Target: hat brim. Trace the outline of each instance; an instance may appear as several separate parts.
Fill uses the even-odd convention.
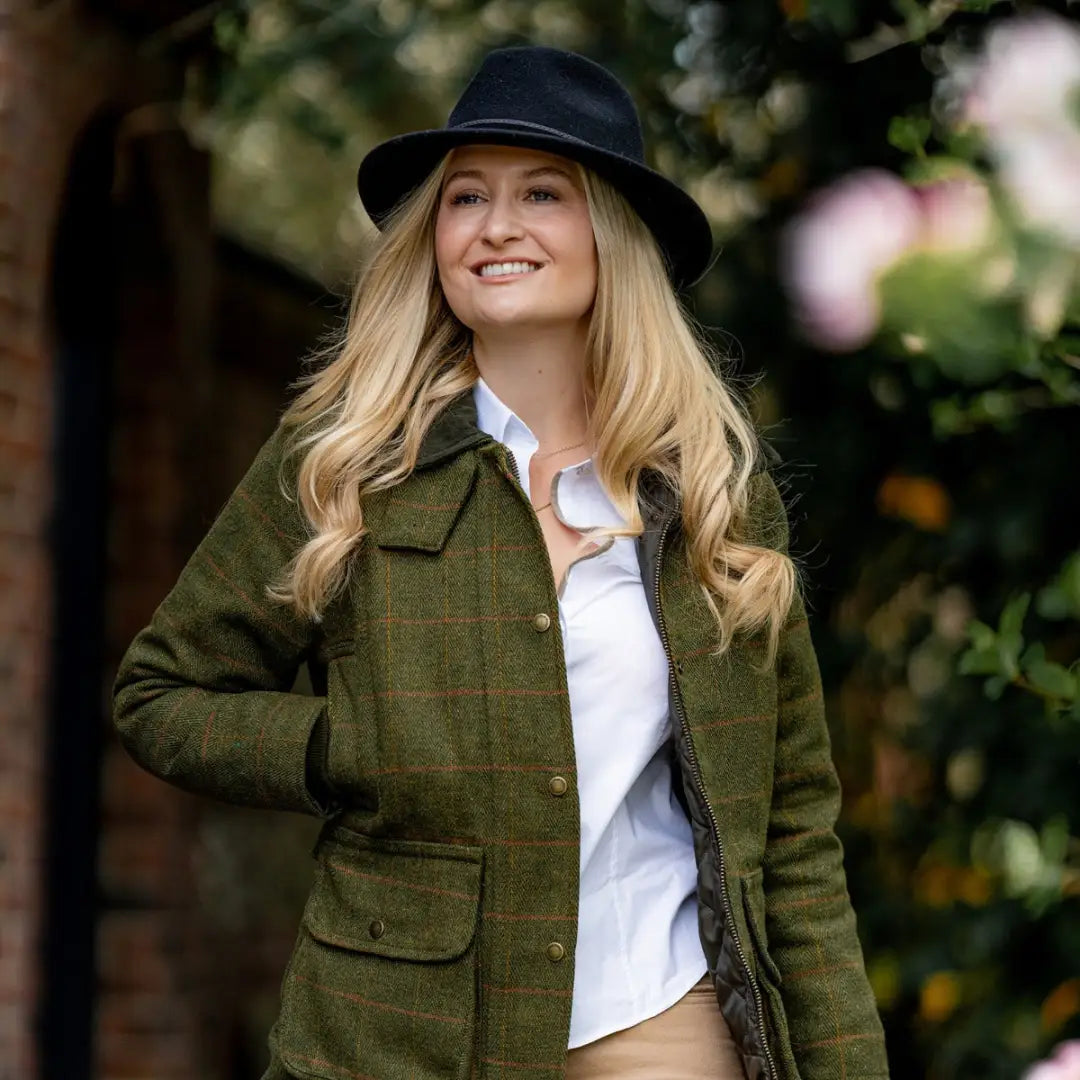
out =
[[[367,214],[380,229],[393,208],[428,176],[445,153],[458,146],[470,144],[501,144],[543,150],[581,162],[615,185],[655,235],[668,263],[669,274],[676,288],[686,288],[696,283],[710,266],[713,246],[709,221],[699,205],[675,183],[641,163],[562,134],[548,134],[507,124],[490,123],[464,129],[441,129],[413,132],[389,139],[373,148],[362,160],[357,174],[357,187]]]

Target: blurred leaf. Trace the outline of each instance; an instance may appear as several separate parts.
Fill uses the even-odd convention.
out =
[[[956,178],[960,176],[971,176],[972,167],[969,161],[961,157],[944,154],[931,154],[914,158],[905,164],[903,171],[904,179],[915,185],[923,185]],[[929,138],[930,131],[928,129],[921,145]],[[892,126],[890,125],[890,142],[896,145],[892,137]],[[928,118],[925,123],[931,124]]]
[[[1050,696],[1070,700],[1077,695],[1077,681],[1075,676],[1062,666],[1056,663],[1044,661],[1035,661],[1024,669],[1025,675],[1036,689]]]
[[[1056,578],[1039,592],[1036,599],[1036,609],[1039,615],[1045,618],[1057,620],[1072,618],[1080,619],[1080,551],[1076,551],[1066,560]]]
[[[808,0],[808,11],[811,18],[830,27],[837,36],[846,36],[852,33],[856,27],[857,13],[857,0]]]
[[[1000,616],[998,629],[999,643],[1002,638],[1007,638],[1012,649],[1012,642],[1016,642],[1016,654],[1019,655],[1019,643],[1021,639],[1022,625],[1031,601],[1031,593],[1025,592],[1011,599],[1005,606]]]
[[[994,675],[1000,671],[1000,659],[996,647],[988,649],[972,649],[962,654],[958,662],[957,671],[963,675]]]
[[[911,115],[893,117],[888,130],[888,140],[891,145],[904,152],[921,157],[925,151],[925,145],[931,135],[932,123],[928,116]]]
[[[946,376],[972,385],[998,379],[1016,366],[1021,324],[1010,307],[987,301],[978,285],[980,261],[975,255],[950,257],[915,251],[893,266],[880,280],[884,325],[897,334],[912,335],[920,340],[926,353]]]
[[[1059,814],[1054,816],[1044,823],[1040,836],[1042,849],[1046,860],[1057,865],[1062,865],[1065,860],[1070,842],[1070,837],[1068,821],[1064,815]]]

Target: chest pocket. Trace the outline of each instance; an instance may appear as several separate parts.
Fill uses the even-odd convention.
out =
[[[318,868],[283,984],[281,1012],[271,1042],[289,1073],[297,1077],[339,1080],[343,1076],[374,1076],[391,1080],[444,1080],[469,1076],[476,1017],[478,968],[476,939],[482,872],[482,849],[468,846],[371,839],[334,825],[317,848]]]

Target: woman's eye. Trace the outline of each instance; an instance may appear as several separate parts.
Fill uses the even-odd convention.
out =
[[[558,196],[552,190],[536,188],[530,190],[529,195],[531,196],[535,195],[544,196],[546,197],[540,201],[556,200]]]
[[[450,200],[451,205],[468,204],[467,201],[479,197],[475,192],[461,192],[451,197]]]

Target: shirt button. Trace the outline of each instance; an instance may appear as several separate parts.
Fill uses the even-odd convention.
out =
[[[376,919],[371,921],[369,928],[369,933],[372,939],[376,939],[381,938],[385,931],[385,926],[382,920]]]
[[[565,948],[560,942],[554,941],[548,944],[545,951],[548,959],[552,962],[559,962],[565,957]]]
[[[561,776],[554,776],[549,779],[548,785],[550,793],[556,797],[562,797],[567,791],[569,786],[567,780]]]
[[[533,616],[532,621],[533,628],[538,632],[542,633],[548,630],[551,624],[551,619],[549,615],[543,611]]]

